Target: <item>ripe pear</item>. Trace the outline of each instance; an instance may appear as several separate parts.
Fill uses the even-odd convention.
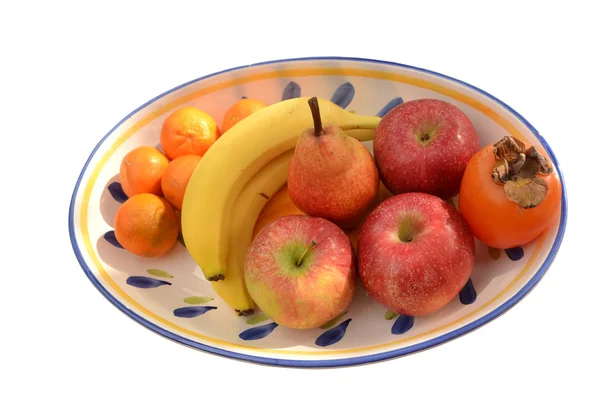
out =
[[[293,157],[290,163],[288,175],[288,190],[290,198],[295,205],[306,214],[327,219],[343,228],[352,228],[358,225],[377,195],[380,181],[379,173],[373,157],[366,147],[359,141],[349,136],[338,126],[322,124],[317,99],[313,97],[308,101],[314,121],[314,126],[304,131],[298,139]]]

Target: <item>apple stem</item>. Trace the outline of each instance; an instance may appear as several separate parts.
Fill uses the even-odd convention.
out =
[[[310,109],[312,114],[314,125],[314,133],[316,137],[321,136],[323,131],[322,127],[322,123],[320,113],[317,97],[313,97],[308,100]]]
[[[316,241],[314,240],[312,240],[307,249],[302,253],[300,257],[296,263],[296,266],[299,267],[301,266],[306,256],[310,249],[311,249],[316,245]]]

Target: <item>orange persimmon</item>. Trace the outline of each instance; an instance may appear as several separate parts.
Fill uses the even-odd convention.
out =
[[[527,244],[537,237],[554,221],[560,210],[561,190],[559,177],[549,158],[540,150],[511,136],[506,136],[502,140],[486,146],[473,156],[467,166],[461,182],[458,209],[477,239],[489,246],[501,249],[506,249]]]

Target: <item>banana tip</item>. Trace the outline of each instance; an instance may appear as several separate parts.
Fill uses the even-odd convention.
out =
[[[224,275],[220,274],[216,275],[215,275],[208,278],[208,280],[212,282],[215,281],[223,280],[225,279]]]

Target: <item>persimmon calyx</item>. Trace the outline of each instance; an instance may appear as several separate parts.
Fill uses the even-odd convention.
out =
[[[546,182],[539,177],[553,172],[550,162],[532,146],[526,147],[524,143],[512,136],[506,136],[494,144],[493,151],[497,162],[492,172],[492,178],[495,183],[503,186],[507,198],[524,208],[532,208],[541,203],[546,196],[548,188]]]

